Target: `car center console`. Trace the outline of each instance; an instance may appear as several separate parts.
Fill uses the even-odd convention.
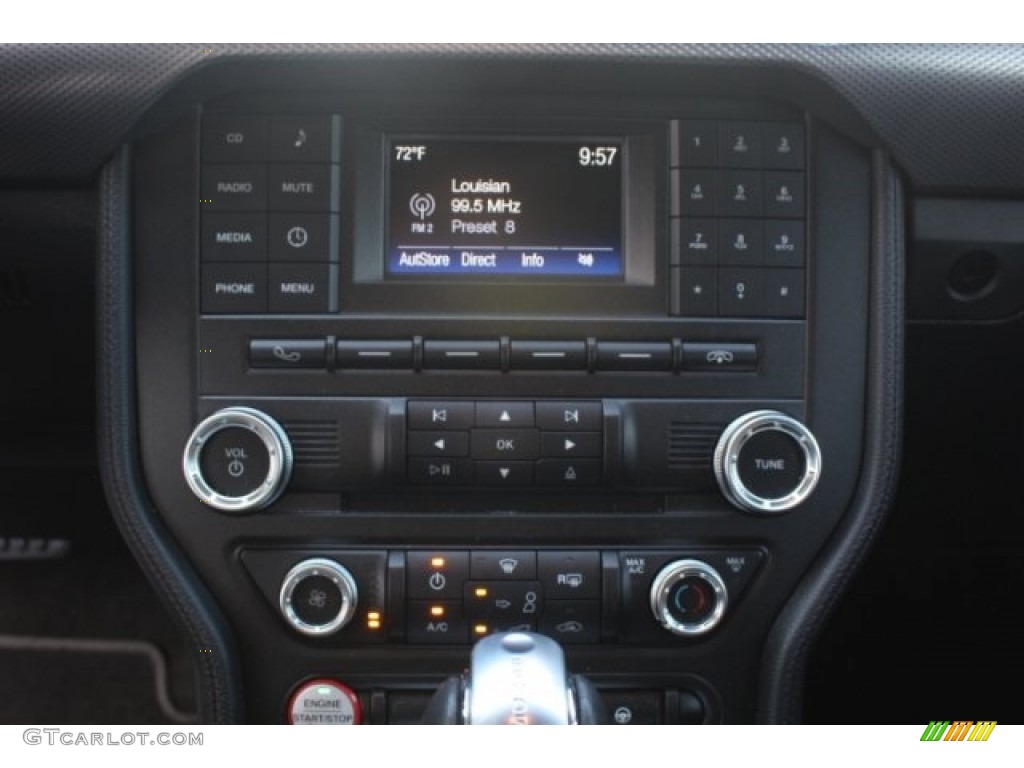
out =
[[[194,577],[195,603],[222,623],[216,651],[231,657],[238,716],[259,723],[416,722],[437,685],[466,666],[472,642],[505,629],[540,632],[562,643],[570,669],[588,674],[619,723],[748,722],[761,716],[771,638],[844,527],[863,488],[869,441],[873,273],[899,255],[880,249],[878,210],[890,205],[870,153],[806,109],[750,96],[703,98],[664,82],[642,88],[554,92],[535,81],[488,89],[412,87],[403,65],[362,80],[339,64],[336,75],[296,90],[236,86],[179,100],[134,141],[108,185],[109,205],[131,211],[127,237],[106,250],[131,276],[131,316],[139,478],[162,538]]]

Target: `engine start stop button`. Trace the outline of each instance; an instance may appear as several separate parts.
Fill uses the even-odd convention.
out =
[[[287,714],[289,725],[359,725],[362,721],[362,708],[357,695],[351,688],[335,680],[327,679],[316,679],[302,684],[293,694],[289,703]]]

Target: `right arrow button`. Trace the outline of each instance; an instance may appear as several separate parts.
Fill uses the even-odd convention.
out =
[[[602,454],[602,432],[544,432],[542,436],[541,455],[546,458],[599,458]]]

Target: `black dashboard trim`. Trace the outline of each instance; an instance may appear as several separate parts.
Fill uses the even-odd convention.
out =
[[[879,205],[872,213],[872,244],[866,409],[863,457],[858,492],[842,522],[816,562],[806,574],[769,633],[762,659],[757,718],[760,723],[799,723],[802,719],[802,701],[808,656],[821,629],[881,531],[899,480],[903,414],[904,288],[904,220],[902,183],[885,152],[877,151],[873,153],[873,200]]]
[[[207,723],[235,723],[243,721],[242,687],[233,635],[210,594],[162,525],[146,492],[139,458],[135,383],[134,286],[130,259],[127,255],[130,239],[130,149],[126,147],[105,167],[100,182],[99,242],[97,272],[97,294],[98,416],[98,454],[103,484],[114,518],[135,557],[187,637],[193,650],[198,679],[199,722]]]

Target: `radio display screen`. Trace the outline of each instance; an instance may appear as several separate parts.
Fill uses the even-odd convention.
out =
[[[623,172],[626,143],[623,138],[552,138],[506,139],[446,137],[436,138],[390,136],[384,144],[388,155],[388,231],[385,274],[395,278],[438,277],[442,278],[555,279],[614,281],[623,278]]]

